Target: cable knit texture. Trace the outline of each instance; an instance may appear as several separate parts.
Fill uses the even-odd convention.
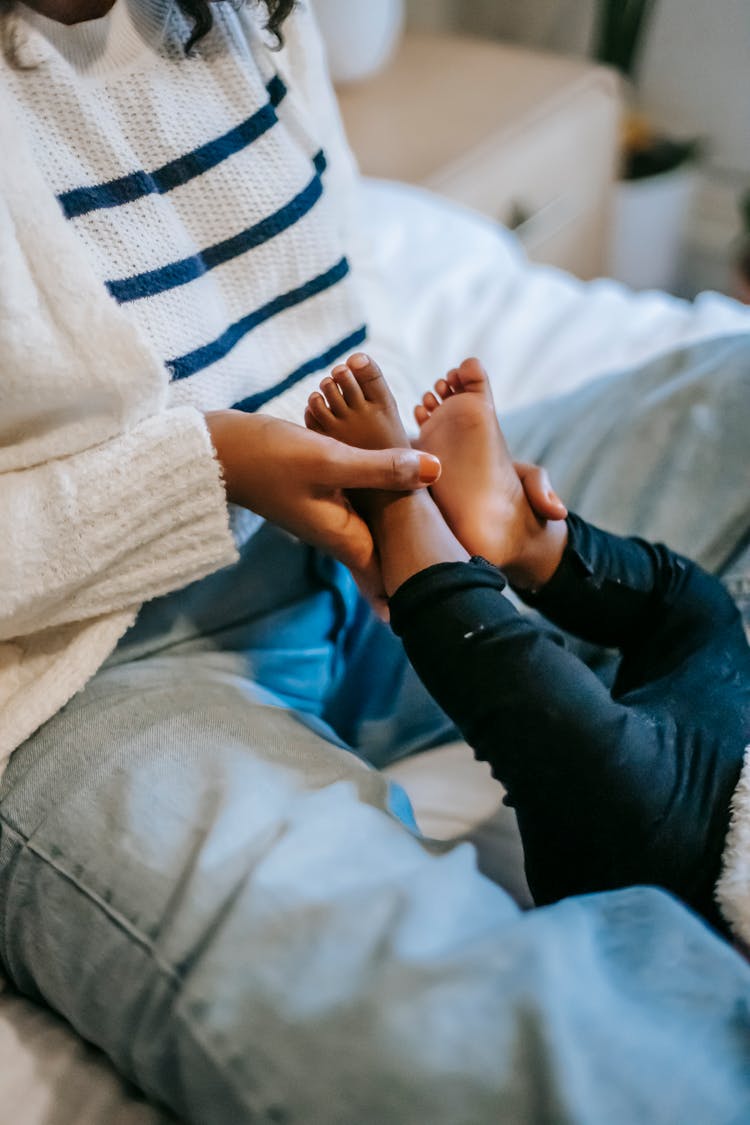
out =
[[[84,685],[134,619],[139,604],[147,598],[197,578],[234,560],[236,553],[229,531],[223,488],[202,415],[193,408],[167,409],[167,374],[150,347],[104,292],[71,228],[65,224],[8,113],[0,113],[0,151],[14,152],[14,161],[0,164],[0,343],[2,394],[0,421],[0,710],[0,762]]]

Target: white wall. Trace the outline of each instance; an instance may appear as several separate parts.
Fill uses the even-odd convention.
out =
[[[661,0],[653,26],[644,63],[641,85],[644,103],[666,121],[682,125],[692,132],[706,137],[710,146],[709,159],[714,166],[746,172],[750,180],[750,3],[746,0]]]
[[[672,127],[706,137],[710,148],[709,160],[714,166],[750,174],[750,0],[660,0],[647,42],[640,83],[643,102],[658,120]],[[579,53],[588,51],[595,0],[407,0],[412,26],[461,29],[477,33],[490,33],[532,45]]]

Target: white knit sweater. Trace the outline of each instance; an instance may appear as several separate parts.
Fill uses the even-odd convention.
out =
[[[115,23],[119,44],[110,52],[96,42],[103,21],[87,26],[66,57],[60,52],[67,28],[57,43],[47,21],[3,15],[5,39],[14,39],[23,70],[0,59],[0,708],[0,762],[83,686],[108,655],[144,601],[183,586],[236,559],[224,495],[202,411],[241,403],[298,421],[311,386],[363,323],[363,305],[387,299],[378,281],[363,271],[358,287],[341,267],[331,283],[310,293],[304,287],[358,254],[353,163],[345,144],[315,27],[303,4],[287,25],[285,50],[276,54],[265,47],[253,6],[240,15],[221,4],[216,29],[197,60],[185,61],[180,52],[188,26],[160,0],[147,0],[153,18]],[[81,203],[79,188],[125,180],[139,187],[138,173],[180,169],[179,155],[215,141],[268,106],[274,77],[286,89],[275,126],[240,150],[166,190],[66,217],[55,195]],[[117,303],[105,283],[168,272],[176,261],[198,264],[195,280]],[[254,236],[317,176],[323,190],[303,218],[259,241]],[[205,252],[248,230],[255,232],[241,254],[205,262]],[[172,382],[165,363],[192,356]],[[397,350],[384,340],[377,351],[389,353],[397,378]],[[323,151],[328,165],[323,175],[311,158]],[[207,364],[199,362],[218,339],[221,345]]]
[[[258,409],[272,399],[291,399],[283,408],[301,418],[305,394],[299,372],[361,344],[365,334],[363,304],[350,276],[340,199],[351,195],[329,181],[349,173],[340,137],[331,136],[334,113],[317,129],[306,105],[322,101],[314,87],[301,92],[295,79],[285,83],[278,69],[286,63],[266,47],[259,25],[261,8],[252,5],[238,13],[226,3],[215,5],[215,27],[194,58],[183,56],[190,25],[170,0],[119,0],[107,16],[69,28],[19,7],[45,61],[31,72],[11,72],[8,80],[38,164],[86,249],[99,279],[151,343],[171,374],[170,403],[195,405],[202,410],[241,404]],[[289,32],[308,57],[316,40],[299,32],[299,15]],[[333,148],[332,168],[328,167],[329,140]]]

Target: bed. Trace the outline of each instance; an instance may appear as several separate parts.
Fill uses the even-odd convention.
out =
[[[703,294],[691,305],[660,293],[633,294],[607,279],[584,284],[553,269],[529,266],[516,238],[491,223],[418,189],[371,180],[363,185],[377,267],[390,279],[387,300],[377,303],[373,335],[387,347],[396,326],[412,359],[414,386],[423,388],[463,355],[478,354],[492,366],[499,408],[504,412],[583,385],[597,376],[643,362],[679,345],[750,331],[750,310],[718,294]],[[0,979],[0,1121],[20,1125],[152,1125],[176,1119],[147,1102],[115,1073],[102,1054],[82,1041],[60,1018],[19,996]],[[501,805],[502,791],[457,743],[399,763],[390,770],[411,796],[419,824],[425,834],[445,839],[470,838],[475,842],[481,868],[508,889],[523,906],[529,903],[513,814]]]

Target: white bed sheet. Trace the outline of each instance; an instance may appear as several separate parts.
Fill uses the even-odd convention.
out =
[[[407,348],[412,364],[409,382],[415,395],[464,356],[477,353],[489,366],[500,411],[578,387],[598,375],[640,363],[669,348],[725,334],[750,331],[750,310],[718,294],[704,294],[691,304],[659,293],[633,294],[612,281],[582,283],[554,269],[529,266],[516,239],[485,220],[417,189],[374,181],[364,184],[366,214],[372,227],[375,264],[389,280],[387,297],[373,324],[374,351],[382,338],[386,355],[396,339]],[[63,1021],[3,987],[0,980],[0,1125],[158,1125],[175,1119],[148,1104],[117,1076],[101,1053],[85,1045]],[[399,764],[391,771],[411,795],[423,832],[444,838],[472,836],[478,845],[482,867],[524,902],[526,893],[513,814],[500,805],[501,791],[462,746],[451,746]]]
[[[657,291],[635,293],[608,278],[585,283],[555,268],[530,265],[516,237],[485,218],[418,188],[373,179],[365,183],[365,213],[374,233],[373,251],[378,272],[388,279],[388,301],[377,313],[389,323],[371,322],[374,340],[393,348],[394,325],[412,360],[414,389],[423,390],[466,355],[478,355],[488,367],[500,412],[579,387],[596,377],[645,362],[667,350],[709,338],[750,331],[750,308],[717,293],[703,293],[691,303]]]

